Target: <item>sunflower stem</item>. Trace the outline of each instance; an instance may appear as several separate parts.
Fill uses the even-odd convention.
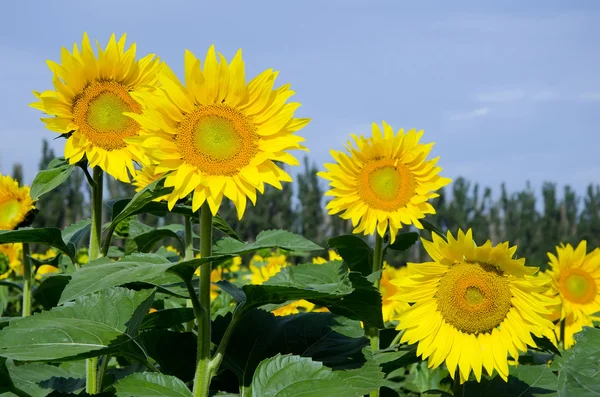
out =
[[[106,355],[101,357],[101,362],[98,370],[96,391],[99,395],[102,391],[103,387],[103,378],[106,371],[107,366],[110,359],[110,355]]]
[[[198,341],[197,366],[194,381],[193,395],[196,397],[207,397],[209,393],[210,377],[209,366],[210,368],[211,326],[210,309],[211,311],[210,286],[211,262],[202,265],[201,270],[199,290],[200,316],[198,320]],[[212,241],[212,214],[206,201],[201,208],[201,248],[200,253],[202,258],[206,258],[211,255]]]
[[[566,318],[565,318],[561,320],[560,321],[560,341],[563,352],[565,349],[566,351],[565,335],[566,322]]]
[[[185,253],[184,260],[187,261],[193,259],[193,245],[192,222],[190,217],[184,216],[185,244]],[[186,323],[185,328],[187,332],[192,332],[194,325],[194,319]],[[186,302],[186,307],[194,307],[192,302],[189,298]],[[195,292],[193,290],[189,293],[195,296]]]
[[[24,284],[23,282],[22,309],[22,317],[31,316],[31,308],[32,304],[31,299],[32,268],[31,264],[30,255],[30,247],[28,243],[23,243],[22,248],[23,246],[22,256],[23,254],[23,276]]]
[[[376,238],[373,259],[372,272],[374,273],[380,271],[382,267],[383,253],[383,238],[376,232],[375,234]],[[370,341],[371,350],[375,352],[379,350],[379,328],[368,325],[365,325],[365,330],[368,337]],[[378,397],[380,394],[379,388],[368,395],[371,397]],[[375,287],[379,291],[380,281],[380,277],[377,277],[374,283]]]
[[[90,262],[96,259],[100,256],[102,219],[103,185],[103,172],[101,168],[97,166],[93,168],[93,179],[91,201],[92,221],[88,255]],[[86,360],[86,392],[89,394],[96,394],[98,387],[98,358],[91,358]],[[106,356],[102,359],[107,360]],[[103,381],[100,378],[100,383]]]

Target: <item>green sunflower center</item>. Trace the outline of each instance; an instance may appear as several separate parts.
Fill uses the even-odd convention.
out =
[[[123,112],[128,112],[142,114],[142,108],[131,96],[127,87],[120,83],[113,81],[95,81],[86,87],[75,99],[73,107],[74,121],[80,130],[93,145],[108,150],[120,149],[127,146],[124,139],[138,134],[140,127],[134,120],[124,115]]]
[[[249,164],[258,151],[258,137],[255,126],[252,120],[237,110],[223,105],[211,105],[200,107],[188,115],[181,121],[176,138],[176,144],[185,161],[196,166],[199,170],[211,175],[235,175],[241,169]]]
[[[10,270],[10,259],[7,254],[0,252],[0,275],[2,275],[8,271]]]
[[[2,202],[0,202],[0,225],[5,225],[11,223],[14,219],[18,217],[21,212],[21,202],[17,198],[11,197],[9,199]]]
[[[358,178],[359,186],[359,195],[371,208],[387,211],[395,211],[408,204],[415,194],[416,182],[413,174],[404,164],[397,164],[396,160],[384,158],[372,161],[365,165]]]
[[[508,279],[492,265],[473,263],[460,263],[452,266],[446,274],[441,279],[436,296],[439,311],[446,322],[462,332],[473,334],[489,332],[502,323],[511,307],[511,296]]]
[[[597,294],[597,287],[595,281],[589,273],[582,269],[578,268],[565,269],[559,281],[561,292],[566,299],[572,302],[580,304],[585,304],[593,302]]]

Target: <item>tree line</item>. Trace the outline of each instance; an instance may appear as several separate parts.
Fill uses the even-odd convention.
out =
[[[509,192],[504,184],[500,186],[500,191],[494,194],[493,190],[460,177],[446,188],[439,191],[440,196],[432,201],[437,213],[427,219],[442,230],[452,230],[472,228],[475,239],[480,244],[489,238],[495,243],[505,241],[518,246],[518,256],[527,258],[529,264],[545,268],[547,260],[546,252],[554,250],[558,243],[569,243],[574,244],[583,239],[588,240],[588,251],[600,245],[600,185],[590,183],[583,195],[578,195],[569,185],[560,190],[556,183],[544,182],[539,193],[529,184],[521,191]],[[258,198],[256,206],[248,203],[249,207],[243,219],[238,221],[235,209],[231,203],[225,201],[220,213],[244,240],[251,240],[262,230],[282,228],[298,233],[324,246],[330,236],[352,233],[352,225],[337,216],[328,216],[324,210],[326,199],[323,195],[327,188],[326,183],[315,174],[320,170],[305,157],[303,171],[296,175],[292,184],[283,184],[283,191],[267,185],[264,194]],[[67,181],[52,192],[42,197],[37,206],[41,211],[37,214],[33,227],[64,227],[89,216],[89,188],[80,169],[75,169],[74,174]],[[107,178],[105,185],[108,191],[109,200],[133,196],[135,192],[133,186]],[[420,244],[416,244],[409,253],[397,254],[389,260],[398,262],[426,260],[426,255]],[[181,222],[180,216],[169,214],[165,219],[145,214],[141,221],[152,226]],[[56,155],[44,140],[39,168],[43,170]],[[13,177],[22,181],[22,166],[16,163],[13,167]]]

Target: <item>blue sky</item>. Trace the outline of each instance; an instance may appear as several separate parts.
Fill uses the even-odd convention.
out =
[[[230,60],[237,49],[242,48],[249,78],[270,67],[280,70],[279,84],[291,83],[301,107],[297,116],[313,118],[311,124],[300,133],[306,137],[311,159],[318,163],[330,161],[329,148],[341,149],[351,132],[369,134],[371,122],[385,120],[395,128],[425,129],[424,141],[435,141],[434,155],[439,155],[444,175],[454,178],[460,175],[495,188],[504,180],[511,189],[521,189],[529,179],[537,189],[545,179],[573,185],[581,194],[588,183],[600,183],[600,51],[600,3],[596,1],[505,1],[501,2],[459,1],[406,2],[402,1],[239,1],[217,2],[189,1],[63,1],[17,2],[4,3],[0,35],[0,143],[0,172],[9,173],[14,161],[24,163],[26,182],[31,182],[36,171],[43,136],[51,140],[57,135],[43,128],[38,111],[27,106],[34,99],[30,91],[51,89],[51,75],[44,60],[59,60],[60,48],[80,41],[84,31],[105,45],[111,32],[128,34],[128,42],[136,41],[139,56],[155,52],[181,76],[184,48],[202,57],[211,43]],[[62,139],[52,143],[62,156]]]

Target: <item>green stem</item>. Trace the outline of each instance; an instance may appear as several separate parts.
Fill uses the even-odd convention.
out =
[[[560,337],[562,349],[563,351],[567,349],[564,347],[566,346],[565,339],[565,332],[566,322],[566,318],[561,320],[560,321]]]
[[[103,181],[103,172],[101,168],[97,166],[93,170],[93,180],[91,200],[92,212],[92,222],[88,256],[90,262],[98,258],[100,255],[102,224]],[[97,369],[98,365],[98,358],[91,358],[86,360],[86,392],[89,394],[96,394],[98,387]],[[102,358],[106,359],[106,356]]]
[[[90,358],[86,360],[86,392],[89,394],[96,394],[97,390],[97,369],[98,357],[93,357],[95,358]]]
[[[32,307],[31,298],[32,269],[30,257],[30,248],[29,243],[23,243],[23,269],[23,281],[24,279],[22,301],[23,301],[22,314],[23,317],[30,316]]]
[[[19,397],[33,397],[30,394],[20,389],[15,386],[11,386],[9,391]]]
[[[399,343],[402,337],[406,331],[406,329],[402,329],[404,330],[399,331],[390,344],[389,347],[391,347]]]
[[[376,238],[373,259],[372,272],[374,273],[380,271],[382,267],[383,255],[383,238],[376,232],[375,234]],[[379,329],[375,327],[369,325],[365,325],[365,330],[368,337],[370,341],[371,350],[375,352],[379,350]],[[379,388],[368,395],[371,397],[378,397],[380,394]],[[380,281],[380,277],[377,277],[374,284],[379,291]]]
[[[194,386],[193,393],[194,397],[207,397],[209,392],[210,380],[209,366],[210,362],[210,357],[211,337],[210,333],[211,323],[210,313],[211,308],[210,293],[210,285],[211,263],[206,263],[201,266],[200,286],[199,293],[199,302],[202,310],[198,325],[198,341],[197,366],[194,381]],[[201,212],[201,248],[200,252],[202,259],[211,256],[212,240],[212,214],[207,202],[202,205]]]
[[[100,366],[98,370],[97,381],[97,386],[96,391],[99,395],[102,391],[103,387],[103,379],[107,366],[108,363],[110,359],[110,355],[106,355],[101,357],[101,361]]]
[[[184,216],[185,232],[185,254],[184,261],[192,260],[194,256],[193,251],[193,244],[192,223],[191,218]]]
[[[90,261],[97,259],[100,255],[101,239],[102,217],[102,210],[103,178],[103,170],[97,166],[93,170],[93,180],[94,184],[92,186],[92,219],[91,232],[88,256]]]
[[[211,378],[216,375],[222,362],[227,348],[228,342],[241,316],[238,311],[235,311],[231,321],[228,326],[220,342],[215,355],[210,362],[209,367],[209,374]]]

